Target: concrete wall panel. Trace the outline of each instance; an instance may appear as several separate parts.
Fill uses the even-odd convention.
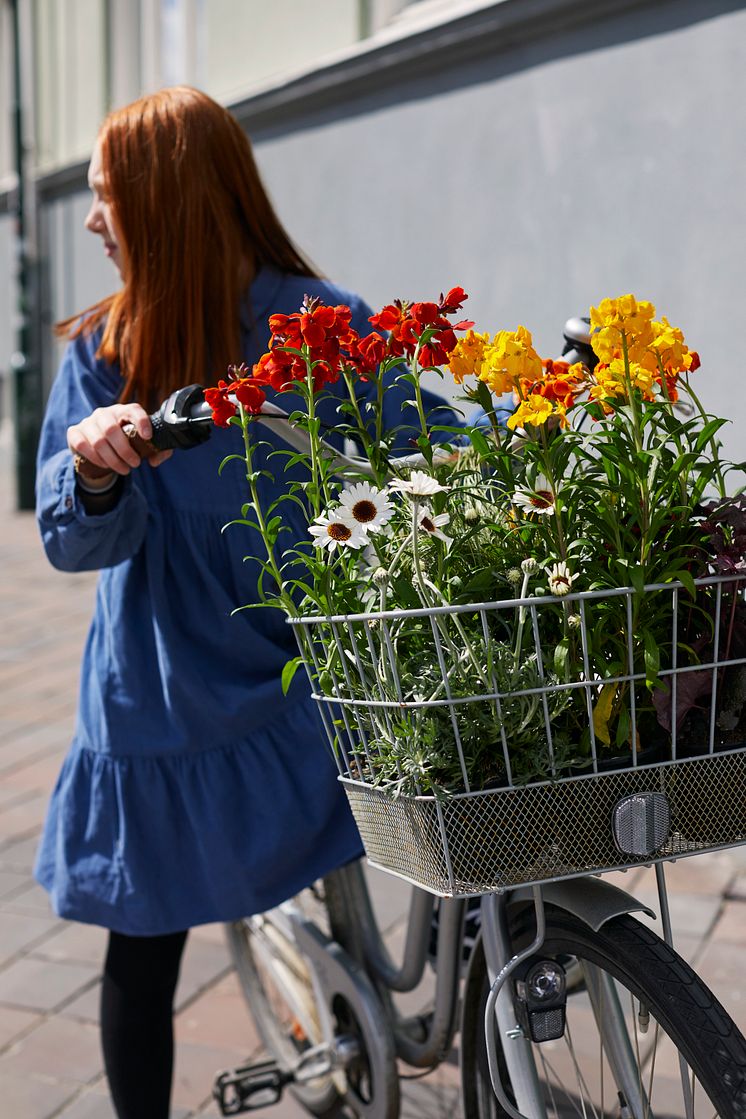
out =
[[[740,143],[746,123],[746,13],[742,6],[680,2],[655,5],[430,73],[254,133],[263,174],[287,226],[325,272],[379,303],[395,296],[430,297],[451,284],[462,283],[472,294],[468,311],[484,329],[529,325],[543,354],[556,354],[565,318],[585,311],[591,301],[628,291],[652,300],[702,353],[701,389],[707,406],[735,419],[725,438],[729,453],[742,457],[740,427],[746,418],[746,406],[730,324],[739,321],[745,286],[746,153]]]

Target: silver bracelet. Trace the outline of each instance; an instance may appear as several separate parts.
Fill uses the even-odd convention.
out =
[[[102,495],[110,492],[117,483],[120,475],[112,471],[113,475],[111,479],[105,486],[93,486],[87,483],[85,479],[77,472],[75,476],[77,486],[87,494],[94,495]]]

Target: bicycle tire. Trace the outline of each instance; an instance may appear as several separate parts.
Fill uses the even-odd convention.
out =
[[[260,1038],[268,1053],[283,1067],[288,1067],[304,1048],[304,1040],[293,1034],[293,1026],[281,1021],[275,1002],[275,995],[270,991],[254,950],[254,939],[250,922],[246,920],[226,924],[225,928],[230,954],[238,976],[241,989]],[[329,875],[312,888],[296,896],[293,901],[305,911],[312,909],[312,917],[326,935],[335,937],[343,920],[344,902],[333,875]],[[290,1090],[301,1105],[311,1114],[321,1119],[335,1119],[343,1114],[341,1097],[330,1075],[315,1081],[291,1086]],[[307,1042],[312,1045],[315,1039],[311,1038]]]
[[[546,905],[547,931],[540,957],[571,956],[604,972],[649,1008],[650,1014],[696,1076],[700,1094],[694,1100],[698,1102],[703,1091],[721,1119],[744,1119],[746,1115],[746,1040],[711,991],[682,958],[649,928],[627,914],[613,919],[595,931],[565,910]],[[467,982],[462,1019],[462,1085],[465,1119],[504,1119],[507,1114],[499,1104],[490,1081],[484,1036],[484,1012],[489,986],[483,949],[480,939]],[[523,909],[511,917],[511,938],[516,951],[528,944],[533,936],[534,913]],[[502,1082],[509,1100],[513,1102],[503,1058],[498,1053]],[[650,1105],[657,1116],[655,1095],[650,1092]]]
[[[289,1068],[305,1046],[318,1040],[314,1036],[300,1041],[293,1024],[281,1021],[282,1007],[277,1007],[271,976],[264,976],[255,951],[255,918],[226,924],[228,945],[248,1007],[265,1048],[283,1068]],[[357,861],[337,869],[294,897],[293,901],[331,941],[335,941],[359,967],[362,960],[362,939],[357,923],[351,920],[351,901],[348,889],[349,876],[362,874],[361,863]],[[291,1085],[291,1092],[307,1111],[321,1119],[336,1119],[341,1116],[350,1116],[357,1104],[350,1096],[350,1079],[344,1084],[334,1083],[334,1075],[329,1075],[312,1082]],[[375,1099],[371,1097],[369,1107],[382,1115],[398,1115],[398,1083],[382,1088],[383,1078],[367,1086],[365,1027],[360,1027],[349,1008],[340,1004],[337,1009],[343,1020],[343,1032],[357,1034],[364,1054],[354,1069],[347,1072],[356,1082],[352,1097],[359,1091],[365,1096],[367,1087],[375,1092]],[[304,995],[315,1004],[315,997],[309,979]],[[300,958],[295,961],[300,976],[304,962]],[[381,1022],[380,1033],[382,1037],[385,1023]],[[391,1051],[390,1062],[395,1062]]]

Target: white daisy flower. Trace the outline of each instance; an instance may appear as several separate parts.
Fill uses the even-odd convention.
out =
[[[570,570],[566,562],[562,561],[553,565],[548,574],[550,593],[557,596],[563,596],[569,593],[573,583],[578,576],[578,574],[571,575]]]
[[[332,552],[337,547],[345,547],[356,549],[363,547],[368,543],[367,535],[363,526],[354,522],[350,523],[349,517],[344,518],[339,515],[338,510],[331,513],[322,513],[310,526],[310,532],[317,546],[326,547]]]
[[[442,513],[435,516],[427,506],[423,506],[418,511],[418,524],[419,530],[445,542],[450,542],[449,537],[440,531],[443,526],[449,523],[450,518],[448,513]]]
[[[446,491],[449,487],[441,485],[435,478],[422,471],[414,470],[408,479],[395,479],[389,482],[390,489],[408,494],[414,498],[428,497],[440,492]]]
[[[378,490],[365,481],[354,484],[340,494],[340,506],[337,513],[352,525],[357,524],[362,526],[368,531],[374,531],[384,526],[395,512],[384,491]]]
[[[533,490],[516,491],[512,497],[512,503],[525,514],[532,513],[542,515],[552,515],[556,512],[555,498],[553,492],[541,478]]]

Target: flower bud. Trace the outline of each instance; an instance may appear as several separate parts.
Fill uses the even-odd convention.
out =
[[[380,587],[387,585],[389,578],[389,572],[383,567],[378,567],[374,572],[372,577],[375,584]]]
[[[521,572],[518,568],[510,568],[506,574],[506,578],[511,585],[518,585],[521,581],[522,577]]]
[[[582,623],[582,617],[578,614],[570,614],[567,618],[567,622],[568,626],[572,629],[577,629],[581,627]]]
[[[521,564],[521,570],[525,576],[532,576],[538,571],[538,563],[533,557],[526,557]]]
[[[480,519],[480,515],[479,510],[472,506],[464,512],[464,519],[467,524],[472,525],[477,524]]]

